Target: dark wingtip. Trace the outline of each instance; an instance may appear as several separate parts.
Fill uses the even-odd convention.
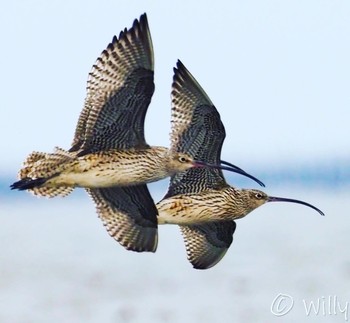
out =
[[[173,76],[173,83],[179,82],[180,80],[180,76],[184,77],[183,76],[184,72],[182,71],[186,70],[186,69],[182,62],[178,59],[176,65],[177,66],[173,68],[174,75]]]
[[[145,13],[141,15],[139,19],[135,19],[133,22],[132,28],[135,29],[139,29],[143,28],[148,25],[148,22],[146,13]]]
[[[185,67],[181,60],[179,59],[178,59],[176,64],[177,68],[177,69],[181,69],[185,68]]]
[[[18,190],[23,190],[32,189],[41,185],[44,183],[45,183],[46,179],[44,178],[33,179],[29,178],[24,178],[10,185],[11,190],[17,189]]]
[[[196,263],[192,263],[192,267],[195,269],[200,270],[204,270],[209,268],[211,267],[208,267],[202,264]]]
[[[140,16],[139,21],[141,25],[146,25],[148,24],[148,20],[147,15],[148,14],[144,13]],[[135,21],[137,21],[136,19]]]
[[[176,65],[177,66],[173,68],[174,74],[173,78],[173,82],[177,81],[176,80],[180,81],[179,78],[184,79],[187,77],[188,79],[189,77],[190,73],[182,62],[178,58]]]

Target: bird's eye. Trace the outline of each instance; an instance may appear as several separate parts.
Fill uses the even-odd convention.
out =
[[[257,199],[262,199],[263,197],[264,196],[260,193],[256,193],[255,196]]]
[[[183,163],[187,162],[187,158],[183,156],[181,156],[178,158],[179,162]]]

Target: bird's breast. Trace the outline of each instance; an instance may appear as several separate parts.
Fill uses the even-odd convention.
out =
[[[213,190],[195,194],[180,194],[164,199],[157,204],[159,214],[158,219],[158,224],[171,224],[188,225],[214,221],[231,220],[244,216],[239,205],[232,202],[232,194],[226,189],[224,190]]]
[[[159,213],[158,220],[158,224],[174,224],[185,225],[196,224],[204,222],[213,221],[218,219],[222,219],[221,214],[223,210],[218,208],[209,201],[199,195],[195,196],[178,195],[173,197],[165,199],[161,201],[157,204],[157,208]]]

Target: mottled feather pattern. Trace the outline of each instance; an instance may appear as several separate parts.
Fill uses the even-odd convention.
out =
[[[175,174],[171,178],[167,194],[157,205],[159,212],[159,223],[170,223],[179,224],[185,243],[187,255],[194,268],[205,269],[212,267],[221,260],[232,242],[233,236],[236,226],[235,222],[226,219],[240,217],[240,205],[237,206],[237,214],[229,214],[232,206],[230,194],[240,193],[226,183],[221,170],[204,168],[193,168],[181,173]],[[211,163],[220,164],[222,146],[226,135],[224,126],[217,110],[203,89],[182,63],[178,61],[173,80],[172,93],[172,149],[177,151],[191,154],[196,159]]]
[[[220,163],[220,152],[224,136],[224,132],[218,131],[217,123],[221,123],[220,118],[214,107],[204,106],[200,106],[195,108],[191,126],[183,133],[178,145],[178,150],[191,154],[196,159],[205,161],[211,163]],[[169,196],[180,193],[198,193],[205,189],[215,189],[223,187],[227,185],[221,170],[217,169],[201,168],[194,168],[182,173],[175,174],[171,179],[168,194],[165,196]]]
[[[196,193],[177,194],[169,198],[165,198],[158,202],[157,207],[159,212],[158,223],[162,224],[166,223],[171,224],[184,224],[189,225],[204,222],[220,221],[229,219],[232,220],[237,219],[246,214],[245,211],[245,201],[240,199],[241,191],[232,187],[228,187],[217,191],[215,195],[211,190],[203,190],[200,194]],[[236,213],[232,213],[232,208],[236,209]],[[231,196],[236,196],[237,200],[232,199]]]
[[[183,132],[178,145],[178,151],[190,153],[197,159],[212,163],[220,163],[220,152],[225,134],[224,130],[220,128],[221,123],[219,114],[213,106],[202,105],[204,106],[197,106],[194,110],[192,118],[192,124]]]
[[[163,167],[164,155],[167,156],[168,150],[164,147],[153,147],[153,149],[147,149],[137,150],[133,149],[124,151],[116,150],[110,150],[68,159],[63,161],[54,155],[49,159],[51,163],[49,166],[47,159],[35,162],[41,166],[35,169],[40,169],[42,173],[29,173],[32,179],[41,178],[46,180],[43,182],[37,182],[38,186],[44,184],[48,187],[59,187],[63,186],[93,188],[119,186],[127,186],[147,183],[161,179],[168,175],[168,171]],[[27,181],[22,183],[31,189],[30,182]],[[23,187],[20,182],[14,186]],[[64,154],[63,158],[67,158]],[[36,174],[39,176],[32,176]]]
[[[75,154],[67,152],[60,148],[56,147],[54,153],[47,153],[35,152],[31,153],[25,161],[22,168],[19,173],[19,178],[22,179],[27,177],[32,178],[40,178],[42,177],[47,178],[59,172],[64,170],[67,164],[65,164],[75,158]]]
[[[100,179],[95,178],[96,181],[105,177],[104,182],[106,184],[99,187],[114,186],[113,183],[118,183],[118,186],[128,186],[143,183],[154,182],[167,176],[167,171],[162,166],[168,151],[168,149],[164,147],[152,147],[152,149],[131,149],[122,151],[120,150],[112,150],[100,152],[79,157],[79,163],[80,167],[79,172],[85,171],[85,175],[93,173]]]
[[[213,105],[211,101],[199,84],[180,61],[178,61],[177,68],[174,68],[174,73],[171,96],[172,97],[171,134],[171,144],[173,149],[180,151],[178,146],[184,131],[188,130],[191,125],[195,108],[199,106],[211,106]]]
[[[65,169],[67,165],[66,163],[74,159],[75,155],[64,150],[56,146],[54,153],[50,153],[34,152],[29,155],[23,164],[23,168],[20,170],[18,175],[19,179],[24,181],[32,179],[43,178],[48,178]],[[28,191],[37,196],[53,197],[58,196],[66,196],[74,189],[71,187],[60,186],[62,187],[35,187],[31,189],[28,189]]]
[[[236,223],[233,221],[219,221],[217,222],[211,222],[186,226],[180,225],[181,232],[183,236],[185,244],[188,259],[195,269],[207,269],[212,267],[218,263],[223,257],[225,255],[233,240],[233,235],[236,228]]]
[[[222,145],[226,135],[224,127],[221,121],[219,113],[204,91],[199,84],[182,63],[178,61],[177,66],[174,70],[175,74],[173,79],[172,94],[172,149],[182,152],[190,153],[194,158],[214,163],[219,163]]]
[[[58,196],[64,197],[68,195],[72,192],[74,188],[73,187],[69,187],[62,186],[58,187],[36,187],[32,189],[28,189],[28,191],[32,193],[33,195],[46,197],[51,198]]]
[[[142,15],[139,21],[135,20],[132,29],[121,31],[119,38],[115,37],[97,60],[90,73],[87,84],[87,95],[84,108],[79,118],[71,151],[80,150],[85,153],[114,148],[128,148],[134,146],[147,146],[144,139],[143,126],[144,118],[154,90],[153,75],[154,64],[153,49],[151,38],[146,15]],[[134,127],[133,138],[123,138],[128,132]]]
[[[192,155],[194,159],[200,160],[211,163],[219,164],[221,151],[225,135],[225,130],[217,110],[203,89],[182,63],[178,61],[173,80],[172,93],[172,149]],[[171,177],[169,188],[165,198],[184,193],[199,193],[204,190],[217,189],[228,186],[223,176],[222,171],[218,169],[200,168],[193,168],[181,173],[176,174]]]
[[[139,252],[146,251],[156,252],[158,238],[157,227],[157,211],[152,198],[145,184],[131,187],[115,187],[109,188],[87,189],[87,191],[95,202],[98,214],[110,235],[123,246],[127,249]]]
[[[79,118],[77,127],[71,150],[79,151],[79,155],[113,149],[148,148],[144,135],[144,121],[146,112],[154,91],[153,73],[154,67],[153,48],[146,15],[140,16],[140,21],[135,21],[131,29],[122,31],[118,38],[114,37],[112,42],[97,60],[89,75],[87,87],[87,96],[84,108]],[[157,247],[157,211],[146,185],[139,185],[131,187],[118,187],[87,189],[95,203],[99,215],[109,234],[128,250],[139,251],[155,251]]]
[[[20,170],[18,174],[19,179],[23,179],[29,177],[29,175],[32,170],[33,165],[37,162],[41,160],[44,160],[47,154],[47,153],[38,152],[34,151],[36,152],[32,152],[26,159],[23,164],[23,166]]]
[[[126,81],[125,85],[111,96],[98,114],[92,110],[91,115],[87,124],[88,129],[90,126],[90,120],[96,122],[91,127],[93,133],[87,135],[86,139],[81,147],[82,151],[79,155],[115,148],[120,149],[128,149],[132,147],[144,148],[149,146],[145,143],[144,132],[144,119],[154,91],[153,76],[152,72],[143,69],[139,69],[134,71]]]

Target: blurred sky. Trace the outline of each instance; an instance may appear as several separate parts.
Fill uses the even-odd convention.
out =
[[[126,27],[131,27],[133,20],[145,12],[148,16],[155,52],[155,76],[156,90],[146,120],[146,138],[151,145],[169,145],[170,115],[170,90],[174,65],[179,57],[197,79],[219,110],[226,127],[227,137],[221,157],[243,167],[250,165],[276,165],[302,163],[312,164],[330,160],[335,162],[349,158],[350,84],[350,0],[248,1],[152,1],[148,0],[136,1],[101,0],[97,1],[16,0],[3,2],[0,14],[0,30],[2,43],[1,64],[0,146],[1,152],[0,169],[10,173],[16,172],[26,155],[33,150],[51,152],[56,145],[69,149],[78,117],[83,106],[87,76],[93,63],[115,34]]]

